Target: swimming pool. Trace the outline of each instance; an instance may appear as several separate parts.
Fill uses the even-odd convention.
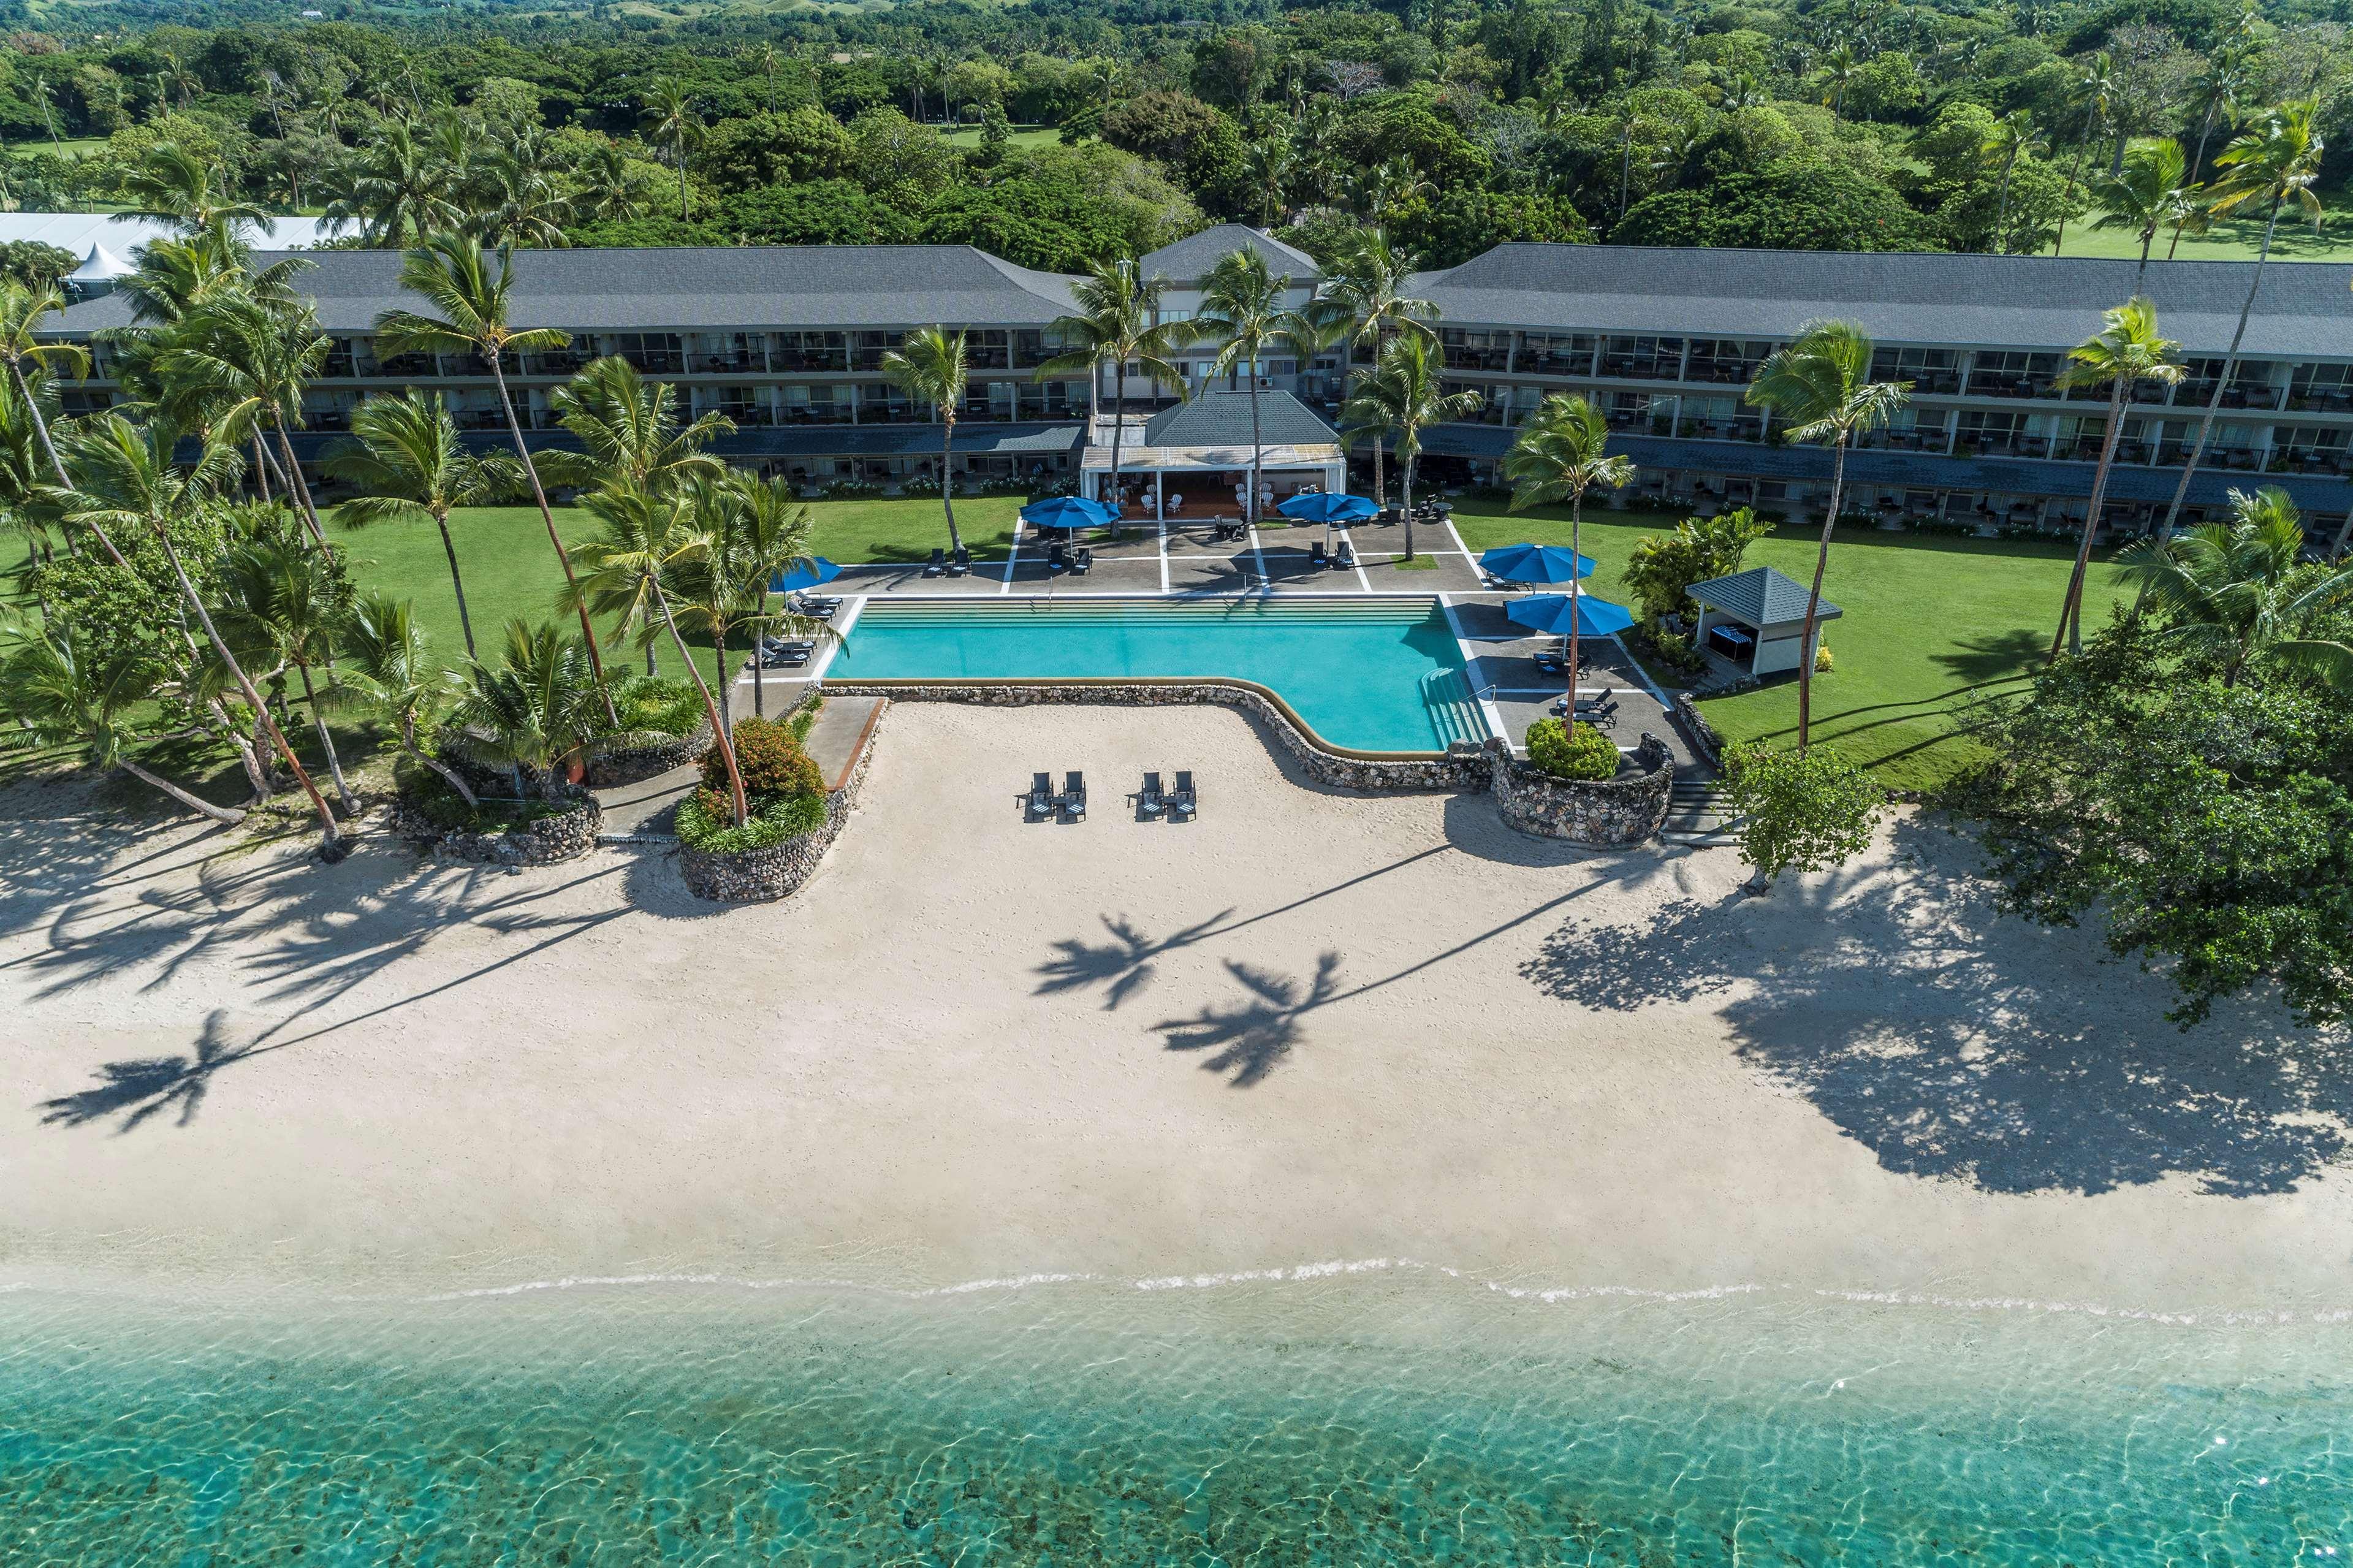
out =
[[[1482,739],[1486,731],[1465,676],[1465,661],[1442,608],[1430,599],[1163,600],[1011,600],[1002,603],[871,600],[826,674],[828,680],[887,679],[1226,676],[1253,682],[1275,691],[1326,741],[1354,749],[1387,751],[1437,751],[1456,739]]]

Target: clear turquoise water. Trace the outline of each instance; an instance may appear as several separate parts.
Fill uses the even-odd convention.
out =
[[[419,1302],[122,1305],[26,1292],[0,1298],[0,1562],[15,1564],[953,1563],[1282,1564],[1445,1563],[2100,1565],[2311,1563],[2353,1556],[2353,1418],[2343,1324],[2167,1324],[2060,1313],[1876,1306],[1786,1291],[1693,1300],[1512,1298],[1464,1285],[1347,1279],[1182,1291],[1071,1284],[911,1299],[872,1292],[667,1286]]]
[[[1485,734],[1469,691],[1461,647],[1434,600],[1232,600],[1199,601],[1009,600],[1005,603],[873,601],[867,605],[828,674],[832,678],[1226,676],[1249,680],[1276,690],[1326,741],[1363,750],[1428,751]]]

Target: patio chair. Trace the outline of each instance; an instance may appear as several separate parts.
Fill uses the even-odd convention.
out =
[[[1565,674],[1567,667],[1566,654],[1554,650],[1546,649],[1534,653],[1534,661],[1540,673],[1550,674]]]
[[[836,614],[841,601],[837,599],[814,599],[806,596],[795,595],[787,598],[787,609],[792,614],[817,619],[830,619]]]
[[[1055,799],[1050,774],[1046,772],[1035,772],[1025,800],[1027,815],[1032,820],[1039,819],[1050,813],[1055,809]]]
[[[1047,563],[1050,572],[1056,572],[1067,569],[1069,563],[1067,546],[1059,540],[1049,546]]]
[[[1071,818],[1083,821],[1086,814],[1087,794],[1082,770],[1070,770],[1065,773],[1065,787],[1060,800],[1060,810]]]
[[[1191,772],[1185,770],[1176,770],[1175,787],[1168,798],[1169,811],[1175,816],[1191,817],[1197,810],[1197,796]]]
[[[1090,573],[1093,560],[1092,547],[1083,546],[1077,548],[1071,558],[1071,570],[1075,576],[1085,576]]]
[[[1338,545],[1334,559],[1335,567],[1341,569],[1354,569],[1357,564],[1352,543],[1343,539]]]
[[[943,577],[946,573],[945,552],[942,547],[934,547],[931,550],[928,562],[923,571],[922,576],[926,578]]]
[[[1166,804],[1161,776],[1157,771],[1147,771],[1143,776],[1142,786],[1136,798],[1140,815],[1148,817],[1160,815]]]
[[[1321,539],[1312,542],[1310,552],[1310,566],[1316,569],[1324,569],[1331,564],[1326,546]]]
[[[971,568],[971,558],[969,547],[960,545],[955,548],[952,556],[949,575],[961,576],[967,574]]]
[[[808,664],[813,651],[808,644],[763,645],[758,656],[759,666],[764,669],[797,668]]]

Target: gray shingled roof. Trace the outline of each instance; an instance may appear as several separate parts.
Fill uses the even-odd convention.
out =
[[[919,324],[1043,325],[1074,309],[1066,278],[1020,268],[968,246],[807,247],[550,249],[517,253],[512,316],[516,325],[603,331],[881,327]],[[322,325],[332,333],[366,333],[382,311],[419,304],[398,289],[399,253],[381,250],[302,252],[312,266],[300,273],[295,287],[316,299]],[[131,322],[129,301],[117,293],[71,307],[58,320],[60,330],[79,334]],[[278,252],[259,252],[261,265],[280,259]]]
[[[1322,275],[1312,256],[1240,223],[1223,223],[1146,254],[1140,261],[1141,275],[1182,282],[1198,281],[1230,252],[1246,247],[1261,252],[1276,276],[1287,275],[1296,283],[1313,282]]]
[[[1749,338],[1790,337],[1810,322],[1831,317],[1852,320],[1885,343],[2069,348],[2099,330],[2101,313],[2134,293],[2135,261],[1937,253],[1862,254],[1510,243],[1443,271],[1416,275],[1411,291],[1432,300],[1448,323]],[[2353,268],[2336,263],[2274,263],[2266,268],[2242,352],[2259,355],[2353,353],[2353,296],[2347,288]],[[2254,270],[2248,262],[2160,261],[2150,264],[2145,290],[2158,306],[2161,329],[2191,354],[2225,352]]]
[[[1251,394],[1238,390],[1204,390],[1188,401],[1156,413],[1145,426],[1144,445],[1156,447],[1220,447],[1250,444],[1252,435]],[[1334,443],[1337,439],[1332,426],[1285,391],[1262,391],[1257,394],[1259,439],[1264,446],[1293,446]]]
[[[1758,629],[1804,620],[1809,588],[1771,567],[1757,567],[1739,573],[1691,585],[1687,593],[1700,603],[1721,611]],[[1840,617],[1840,607],[1824,599],[1818,607],[1817,619],[1824,620]]]

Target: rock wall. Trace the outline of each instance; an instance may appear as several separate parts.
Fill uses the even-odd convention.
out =
[[[691,762],[712,745],[712,733],[707,722],[691,736],[681,737],[658,731],[627,732],[604,737],[591,745],[584,758],[586,784],[591,788],[606,788],[632,783],[655,777]]]
[[[875,726],[843,787],[827,795],[825,821],[810,832],[766,847],[735,853],[712,853],[681,844],[678,863],[687,887],[695,896],[716,902],[771,902],[792,895],[806,883],[842,830],[860,798],[875,748],[874,738],[888,703],[876,715]]]
[[[1695,751],[1712,767],[1720,767],[1723,749],[1721,738],[1711,724],[1699,711],[1687,692],[1679,692],[1674,694],[1672,715],[1682,725]]]
[[[827,690],[835,694],[882,695],[895,701],[938,701],[1003,706],[1060,705],[1144,706],[1211,705],[1236,707],[1259,716],[1305,773],[1325,786],[1372,792],[1482,790],[1488,786],[1489,762],[1481,747],[1460,742],[1442,754],[1387,754],[1353,751],[1324,742],[1273,693],[1250,683],[1235,681],[1103,682],[976,681],[955,683],[827,682]]]
[[[1493,789],[1504,822],[1520,832],[1594,847],[1630,847],[1655,836],[1667,814],[1674,765],[1667,745],[1646,732],[1630,759],[1636,770],[1608,780],[1574,780],[1556,778],[1514,758],[1500,740],[1489,742]]]
[[[575,790],[573,809],[499,833],[439,828],[414,811],[406,801],[396,802],[391,823],[396,832],[417,845],[422,853],[474,863],[521,866],[551,864],[581,857],[596,846],[602,809],[593,795]]]

